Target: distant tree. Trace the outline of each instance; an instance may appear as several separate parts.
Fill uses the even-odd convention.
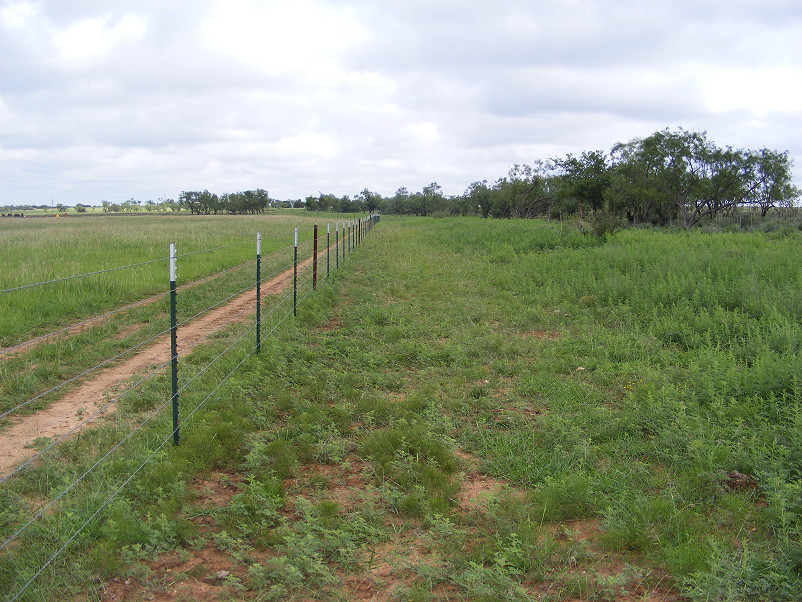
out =
[[[442,209],[443,199],[442,188],[437,182],[433,182],[427,186],[423,187],[421,197],[421,215],[425,216]]]
[[[495,182],[491,194],[490,215],[501,218],[534,218],[548,211],[554,198],[544,162],[536,162],[532,165],[515,165],[510,169],[506,178],[501,178]]]
[[[178,200],[179,206],[188,208],[192,214],[207,215],[214,213],[216,214],[222,211],[223,207],[220,202],[220,198],[215,194],[209,192],[207,189],[203,191],[182,191]]]
[[[788,155],[788,150],[782,153],[764,148],[758,151],[750,153],[747,160],[750,165],[750,174],[754,181],[754,185],[750,187],[750,192],[745,200],[746,204],[758,206],[764,218],[769,210],[778,206],[789,206],[800,196],[800,192],[792,183],[792,162]]]
[[[563,159],[553,159],[554,168],[560,172],[561,187],[558,195],[562,202],[567,202],[574,207],[583,207],[588,210],[600,210],[605,208],[605,194],[611,183],[611,174],[606,153],[599,150],[582,153],[580,157],[575,157],[569,154]]]
[[[382,198],[380,194],[373,192],[366,188],[357,195],[357,201],[361,203],[368,212],[372,212],[376,210],[381,206]]]
[[[487,184],[486,180],[481,181],[476,181],[471,184],[463,195],[466,198],[468,206],[471,208],[473,215],[480,214],[487,219],[491,208],[491,191]]]
[[[406,187],[399,187],[392,198],[386,203],[385,210],[386,213],[402,214],[409,213],[410,195]]]

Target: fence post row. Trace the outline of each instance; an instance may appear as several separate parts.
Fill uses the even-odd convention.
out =
[[[261,243],[261,233],[257,231],[256,240],[256,352],[260,353],[261,337],[261,324],[260,315],[261,301],[260,278]]]
[[[176,243],[169,243],[170,312],[171,378],[172,395],[173,441],[176,447],[179,443],[179,403],[178,380],[177,323],[176,274]],[[343,221],[343,261],[347,250],[349,254],[361,240],[368,228],[378,221],[378,216],[371,215],[368,222],[363,219]],[[261,343],[261,233],[257,231],[256,238],[256,352],[260,353]],[[293,270],[293,316],[297,316],[298,235],[298,228],[295,228],[294,235]],[[317,287],[318,237],[318,224],[314,224],[313,245],[313,290]],[[335,223],[335,252],[336,268],[339,269],[340,257],[339,248],[340,244],[339,223]],[[330,276],[330,224],[327,224],[327,242],[326,275]]]
[[[176,286],[176,248],[175,243],[170,243],[169,248],[169,257],[170,297],[170,314],[171,326],[170,330],[171,340],[171,375],[172,395],[173,441],[176,447],[179,443],[178,400],[178,370],[177,337]]]

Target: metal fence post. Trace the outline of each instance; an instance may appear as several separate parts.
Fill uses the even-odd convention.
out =
[[[256,244],[256,352],[260,353],[261,337],[261,326],[260,311],[261,301],[260,278],[261,243],[261,233],[257,231]]]
[[[175,243],[170,243],[169,250],[170,301],[171,337],[171,381],[172,395],[171,399],[172,403],[173,441],[175,446],[179,444],[178,400],[178,366],[177,343],[177,322],[176,299],[176,248]]]
[[[313,247],[313,278],[312,287],[314,291],[316,289],[317,279],[318,253],[318,224],[314,224]]]
[[[326,273],[327,278],[329,277],[330,273],[330,223],[327,223],[327,275]]]
[[[339,224],[337,221],[335,224],[335,249],[336,269],[340,268],[339,267]]]
[[[295,227],[294,250],[293,275],[293,316],[297,316],[297,267],[298,245],[298,229]]]

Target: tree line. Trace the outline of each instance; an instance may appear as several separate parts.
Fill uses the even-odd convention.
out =
[[[605,215],[634,224],[666,225],[678,223],[689,229],[704,219],[744,206],[756,208],[763,217],[773,208],[794,206],[801,193],[792,183],[792,162],[787,153],[768,149],[748,150],[720,147],[708,139],[706,133],[665,129],[649,136],[614,145],[610,152],[598,150],[535,162],[530,165],[514,165],[506,175],[489,184],[486,180],[473,182],[460,196],[445,196],[437,182],[412,193],[400,187],[392,197],[378,199],[378,208],[385,213],[416,215],[476,215],[499,218],[520,218]],[[359,200],[367,201],[374,194],[364,190]],[[307,198],[307,208],[316,208]]]

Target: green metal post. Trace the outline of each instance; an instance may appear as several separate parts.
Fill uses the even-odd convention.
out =
[[[170,269],[170,313],[171,327],[170,331],[171,337],[171,380],[172,396],[171,398],[172,404],[173,440],[176,447],[179,443],[178,391],[178,365],[177,342],[177,313],[176,290],[176,247],[174,242],[169,244]]]
[[[261,234],[257,232],[256,244],[257,248],[256,261],[256,352],[260,353],[261,337],[261,325],[260,312],[261,306],[260,273],[261,247]]]
[[[293,316],[297,316],[297,267],[298,245],[298,230],[299,229],[295,228],[294,254],[293,275]]]
[[[312,287],[315,291],[317,282],[318,260],[318,224],[314,224],[313,249],[313,276]]]

